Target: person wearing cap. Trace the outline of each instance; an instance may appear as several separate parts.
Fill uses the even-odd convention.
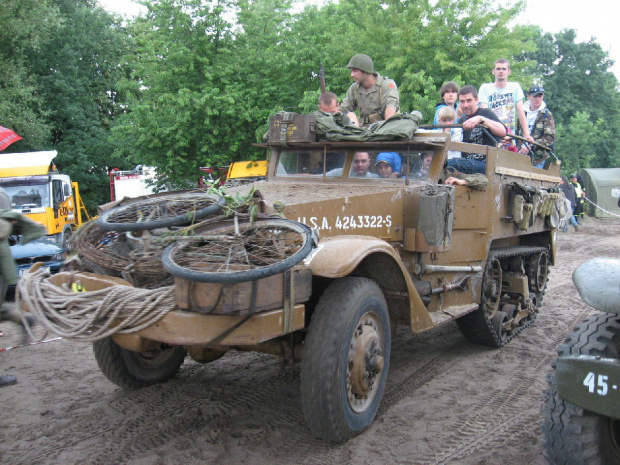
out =
[[[576,202],[574,213],[578,225],[580,224],[578,220],[583,218],[585,211],[585,191],[584,191],[581,183],[579,182],[578,175],[575,173],[570,175],[570,182],[573,186],[575,190]]]
[[[355,125],[367,127],[372,123],[388,119],[399,111],[399,92],[395,82],[375,72],[372,60],[368,55],[358,54],[353,56],[347,65],[351,72],[351,76],[355,81],[348,89],[344,100],[340,106],[340,111],[346,114]],[[356,109],[359,113],[359,120],[355,113]]]
[[[544,87],[535,85],[529,89],[528,96],[528,100],[524,106],[529,131],[535,143],[546,146],[552,149],[555,141],[555,125],[552,112],[548,109],[544,100]],[[549,155],[549,151],[540,148],[532,145],[522,144],[520,148],[520,153],[530,155],[533,167],[544,168],[545,162]]]
[[[495,77],[495,82],[482,84],[478,92],[481,108],[487,108],[493,111],[497,116],[501,122],[505,124],[512,134],[517,134],[517,119],[522,130],[523,136],[527,140],[532,141],[527,124],[524,108],[524,102],[525,97],[522,89],[518,82],[508,82],[508,78],[511,73],[510,64],[508,60],[501,58],[494,63],[494,67],[492,73]]]
[[[375,166],[379,175],[383,178],[398,178],[400,175],[402,163],[401,158],[399,154],[395,152],[383,152],[379,153],[376,159]]]

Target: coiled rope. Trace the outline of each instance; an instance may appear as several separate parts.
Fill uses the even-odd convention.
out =
[[[148,327],[176,308],[173,285],[156,289],[144,289],[121,285],[115,285],[99,290],[80,292],[73,292],[66,284],[61,287],[49,282],[50,273],[41,268],[33,272],[26,273],[20,278],[16,295],[19,309],[23,303],[33,313],[39,323],[52,332],[62,337],[88,342],[96,341],[117,333],[132,333]]]

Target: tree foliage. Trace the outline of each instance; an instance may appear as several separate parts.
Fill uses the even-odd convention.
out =
[[[9,65],[0,65],[0,73],[8,78],[2,82],[11,86],[11,92],[2,92],[0,108],[13,110],[1,113],[6,119],[4,123],[23,137],[23,141],[14,144],[10,150],[22,151],[56,149],[59,153],[56,162],[57,166],[81,184],[81,190],[86,204],[92,212],[97,205],[109,200],[107,170],[113,151],[113,141],[109,140],[110,123],[117,111],[116,98],[116,84],[122,76],[122,63],[120,59],[127,38],[113,17],[97,6],[94,0],[25,0],[9,3],[0,14],[8,14],[2,34],[2,52],[13,51],[8,58]]]
[[[561,154],[562,164],[562,171],[566,174],[579,172],[583,167],[602,167],[599,158],[600,151],[603,150],[608,140],[611,136],[611,132],[606,126],[603,120],[593,120],[591,115],[586,112],[578,112],[573,116],[571,116],[567,124],[558,124],[556,134],[557,138],[556,153]]]
[[[554,114],[555,122],[562,128],[557,135],[556,151],[563,162],[562,168],[566,173],[575,172],[588,167],[611,167],[620,165],[620,97],[617,77],[609,70],[613,64],[608,55],[594,39],[581,43],[576,43],[576,32],[572,30],[564,30],[556,34],[543,33],[539,30],[534,40],[537,46],[536,51],[526,54],[532,64],[531,71],[545,88],[545,101]]]

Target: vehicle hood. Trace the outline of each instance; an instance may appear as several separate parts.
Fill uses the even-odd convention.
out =
[[[11,252],[14,259],[26,258],[27,257],[61,254],[65,250],[61,247],[52,239],[43,238],[28,243],[24,245],[18,244],[11,246]]]

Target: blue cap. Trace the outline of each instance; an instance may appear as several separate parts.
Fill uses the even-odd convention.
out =
[[[379,153],[376,159],[375,166],[381,162],[386,162],[390,164],[393,172],[397,173],[401,173],[401,158],[399,154],[395,152],[382,152],[384,153]]]

